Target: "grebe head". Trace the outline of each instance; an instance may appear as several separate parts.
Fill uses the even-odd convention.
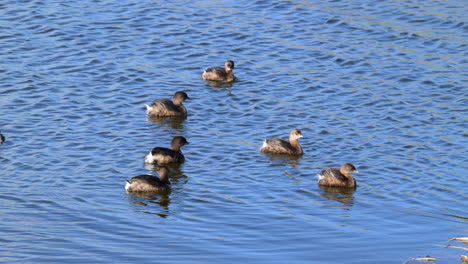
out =
[[[234,62],[231,60],[227,60],[224,64],[226,71],[232,71],[234,68]]]
[[[302,133],[300,129],[293,129],[290,133],[290,139],[295,140],[299,138],[302,138],[303,137]]]
[[[185,137],[181,136],[175,136],[171,142],[171,146],[174,150],[175,147],[176,149],[181,147],[185,145],[188,145],[189,143],[186,139]]]
[[[173,102],[176,104],[180,104],[184,101],[188,99],[190,99],[187,94],[188,93],[186,93],[182,91],[178,91],[174,94],[173,98]]]
[[[341,166],[340,171],[343,175],[350,176],[350,173],[358,173],[358,171],[355,167],[355,166],[350,163],[346,163]]]

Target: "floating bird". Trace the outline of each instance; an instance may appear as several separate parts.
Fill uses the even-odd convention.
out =
[[[220,67],[211,67],[205,70],[202,75],[202,79],[204,80],[211,81],[230,82],[234,81],[235,78],[233,72],[234,66],[234,62],[231,60],[227,60],[224,64],[224,68]]]
[[[171,144],[171,149],[162,147],[156,147],[151,150],[145,157],[145,163],[155,163],[159,165],[162,165],[176,163],[182,163],[186,160],[180,148],[185,145],[189,144],[185,137],[181,136],[177,136],[172,139]]]
[[[153,117],[181,116],[187,116],[187,111],[185,106],[181,103],[187,99],[190,99],[186,93],[182,91],[177,91],[173,96],[172,101],[165,99],[158,99],[154,100],[151,106],[146,105],[147,111],[147,115]]]
[[[349,173],[359,173],[353,164],[348,163],[344,163],[340,168],[327,168],[323,170],[321,174],[317,175],[319,176],[318,184],[321,185],[327,186],[348,187],[356,187],[356,180]]]
[[[289,135],[289,142],[280,138],[276,138],[266,139],[260,149],[261,153],[281,154],[300,155],[304,153],[298,141],[299,138],[303,137],[301,131],[298,129],[292,129]]]
[[[163,166],[157,167],[157,171],[159,175],[159,178],[149,174],[139,175],[134,177],[129,180],[126,180],[125,190],[128,192],[166,192],[171,190],[171,184],[168,177],[169,171],[167,167]]]

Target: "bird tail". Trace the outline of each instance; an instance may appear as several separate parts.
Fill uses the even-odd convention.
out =
[[[152,107],[146,104],[145,103],[147,115],[149,113],[152,108]]]
[[[262,149],[266,147],[267,147],[267,139],[265,138],[261,147],[259,148]]]
[[[149,152],[145,157],[145,162],[148,163],[152,163],[154,162],[154,158],[151,151],[149,151]]]
[[[319,180],[323,179],[324,177],[324,175],[322,174],[317,174]]]

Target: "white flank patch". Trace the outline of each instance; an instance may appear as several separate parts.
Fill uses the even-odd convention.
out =
[[[148,163],[152,163],[154,162],[154,158],[150,150],[149,155],[148,153],[145,157],[145,162]]]
[[[125,190],[128,191],[128,189],[129,189],[131,184],[130,184],[128,180],[126,180]]]
[[[152,109],[152,107],[148,105],[145,104],[147,110],[146,113],[149,114],[149,113]]]
[[[268,146],[266,142],[267,141],[266,138],[263,142],[263,144],[260,149],[262,149]]]

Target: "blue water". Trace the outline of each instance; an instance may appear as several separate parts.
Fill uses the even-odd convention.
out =
[[[7,1],[0,3],[0,130],[7,140],[0,147],[1,182],[0,187],[0,263],[402,263],[411,258],[427,256],[438,258],[437,263],[459,263],[459,254],[466,254],[466,245],[447,239],[468,235],[467,192],[467,43],[466,4],[460,1],[168,1],[161,3],[142,1]],[[169,196],[127,194],[124,189],[125,180],[142,173],[151,173],[152,166],[144,166],[143,157],[153,146],[168,146],[171,138],[177,135],[185,136],[191,144],[183,148],[187,163],[171,168],[173,189]],[[148,119],[143,106],[158,98],[170,98],[178,90],[186,91],[192,99],[185,102],[189,115],[187,119]],[[337,167],[346,162],[352,162],[358,169],[356,191],[318,188],[316,174],[326,167]],[[299,140],[306,154],[297,159],[260,154],[259,148],[266,137],[286,138],[291,128],[301,128],[304,137]],[[238,81],[228,85],[213,85],[199,79],[204,68],[222,65],[227,58],[235,61]]]

